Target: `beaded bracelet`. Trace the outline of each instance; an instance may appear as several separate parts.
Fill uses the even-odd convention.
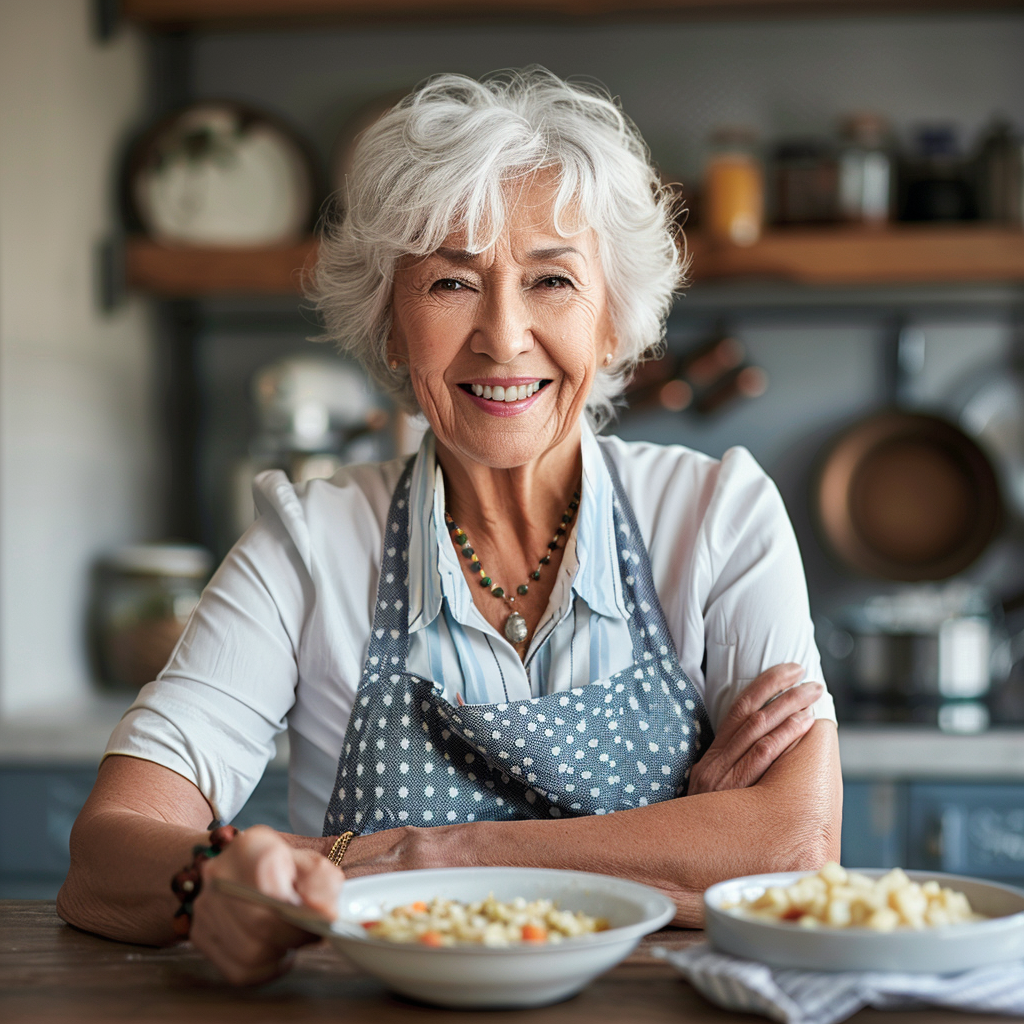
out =
[[[187,937],[191,927],[194,901],[201,892],[202,884],[201,866],[204,861],[212,859],[221,853],[239,833],[238,829],[230,825],[221,825],[212,830],[209,837],[209,845],[194,845],[192,862],[175,875],[171,883],[172,890],[181,903],[172,920],[172,926],[175,934],[182,939]]]

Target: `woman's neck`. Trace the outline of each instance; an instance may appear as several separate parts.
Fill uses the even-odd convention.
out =
[[[561,565],[568,531],[563,521],[579,485],[582,471],[581,430],[578,425],[570,436],[529,464],[508,469],[496,469],[463,458],[438,441],[435,454],[445,476],[445,510],[466,535],[463,552],[470,548],[477,563],[458,559],[470,585],[487,579],[487,586],[471,586],[474,604],[487,621],[502,635],[511,640],[505,631],[512,609],[524,618],[528,638],[514,647],[523,660],[548,604]],[[500,588],[504,595],[500,599],[489,587]]]
[[[511,468],[494,468],[466,460],[436,441],[436,456],[444,474],[446,511],[473,537],[508,543],[514,538],[530,550],[549,539],[573,493],[579,486],[582,472],[581,427],[577,425],[576,429],[556,446],[528,464]]]

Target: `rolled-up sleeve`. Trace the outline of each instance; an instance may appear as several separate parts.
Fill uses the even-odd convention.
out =
[[[805,680],[823,681],[820,656],[816,646],[800,552],[786,509],[775,485],[745,449],[735,448],[725,454],[698,541],[703,549],[698,554],[711,581],[704,606],[706,665],[705,701],[716,729],[744,688],[765,669],[781,663],[797,663],[803,667]],[[816,717],[836,721],[832,696],[827,691],[812,708]]]
[[[217,817],[230,821],[247,800],[275,751],[274,739],[283,729],[294,700],[298,677],[297,652],[312,589],[303,534],[305,526],[294,492],[281,474],[263,474],[256,496],[261,515],[228,555],[205,590],[164,671],[142,690],[111,736],[105,755],[122,754],[161,764],[193,782],[210,803]]]

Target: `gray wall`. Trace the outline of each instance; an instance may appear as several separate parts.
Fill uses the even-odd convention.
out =
[[[666,173],[690,179],[698,170],[707,133],[719,123],[748,122],[770,136],[792,132],[827,131],[844,112],[871,108],[887,115],[900,131],[926,120],[954,121],[969,138],[995,110],[1024,119],[1024,18],[1020,14],[846,19],[744,21],[721,24],[496,25],[326,29],[304,31],[213,34],[203,36],[193,50],[191,77],[196,94],[245,98],[290,116],[326,151],[341,124],[359,103],[408,86],[439,70],[474,74],[539,62],[559,74],[596,77],[621,98],[625,110],[634,118]]]

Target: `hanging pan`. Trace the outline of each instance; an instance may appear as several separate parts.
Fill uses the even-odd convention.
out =
[[[945,579],[966,569],[984,552],[999,531],[1005,514],[995,472],[988,458],[975,441],[952,423],[935,415],[893,407],[853,423],[834,440],[821,463],[812,494],[817,519],[825,544],[847,567],[859,573],[895,581],[932,581]],[[892,397],[899,402],[902,393],[897,386]],[[897,367],[903,357],[897,352]]]

